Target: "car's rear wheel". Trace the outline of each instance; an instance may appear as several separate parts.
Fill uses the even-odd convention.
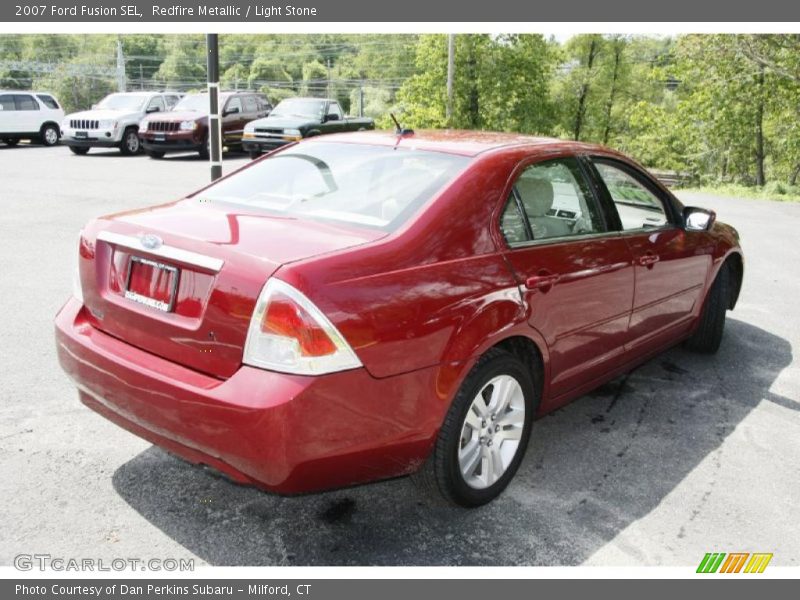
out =
[[[165,152],[161,151],[151,150],[145,149],[144,151],[147,156],[151,158],[157,159],[161,159],[165,156]]]
[[[40,133],[40,138],[43,145],[48,146],[56,146],[59,142],[60,136],[60,132],[57,126],[53,124],[46,124],[42,126]]]
[[[13,147],[18,145],[20,141],[19,139],[13,138],[7,138],[2,141],[7,145]]]
[[[80,155],[85,155],[89,152],[89,148],[85,147],[69,146],[70,150],[73,154]]]
[[[120,147],[121,154],[128,156],[137,154],[141,151],[141,146],[137,131],[135,127],[130,127],[125,130]]]
[[[685,343],[687,348],[694,351],[704,353],[714,353],[718,350],[723,336],[726,314],[730,301],[730,282],[731,277],[729,265],[726,263],[721,267],[709,292],[702,310],[697,330]]]
[[[530,370],[515,356],[503,350],[492,349],[479,359],[461,386],[445,419],[432,454],[421,470],[413,477],[418,486],[426,492],[455,504],[470,507],[482,505],[496,498],[507,486],[516,472],[523,457],[529,439],[533,413],[537,404],[535,387]]]

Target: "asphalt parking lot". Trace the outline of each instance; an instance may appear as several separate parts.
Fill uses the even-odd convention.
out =
[[[107,422],[78,403],[76,392],[56,362],[51,319],[70,293],[77,230],[93,216],[173,200],[208,181],[208,163],[194,158],[121,157],[116,151],[95,151],[84,157],[73,156],[66,147],[0,146],[0,268],[2,275],[0,343],[3,366],[0,372],[0,496],[5,500],[0,516],[0,565],[10,565],[17,553],[46,553],[67,558],[195,558],[198,565],[662,565],[695,567],[706,552],[773,552],[773,565],[800,565],[800,365],[792,353],[800,344],[800,245],[800,204],[679,194],[685,203],[716,209],[720,219],[738,227],[746,255],[745,282],[738,307],[729,316],[723,347],[715,357],[698,356],[677,348],[537,423],[523,467],[506,493],[493,504],[471,511],[430,506],[420,501],[412,484],[403,479],[316,495],[282,498],[233,484],[208,471],[192,467]],[[243,155],[225,160],[225,172],[248,161]]]

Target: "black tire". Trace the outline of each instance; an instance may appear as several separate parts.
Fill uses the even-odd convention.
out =
[[[121,153],[126,156],[132,156],[140,153],[142,149],[141,142],[138,136],[137,128],[133,127],[127,127],[124,132],[119,147]]]
[[[202,144],[198,152],[200,158],[204,160],[208,160],[210,156],[210,140],[208,132],[204,137]]]
[[[249,149],[248,152],[249,158],[254,160],[260,157],[261,155],[261,150],[259,149]]]
[[[154,159],[161,159],[165,156],[165,152],[162,151],[152,150],[145,149],[144,151],[147,156]]]
[[[79,155],[86,155],[89,151],[89,147],[88,147],[69,146],[70,151],[74,154]]]
[[[701,353],[713,354],[718,350],[722,340],[727,310],[729,306],[730,296],[730,269],[728,264],[723,264],[706,298],[699,321],[698,328],[690,338],[686,341],[685,346],[690,350]]]
[[[491,349],[478,360],[462,384],[445,418],[432,453],[420,470],[411,476],[418,489],[435,502],[444,502],[467,507],[480,506],[496,498],[507,486],[516,472],[523,458],[529,440],[534,411],[538,405],[538,398],[531,371],[515,356],[503,350]],[[524,398],[525,414],[519,444],[513,457],[503,473],[492,485],[479,489],[469,485],[461,471],[458,456],[462,441],[462,430],[473,402],[492,379],[502,375],[511,376],[520,386]]]
[[[43,145],[49,147],[57,145],[60,140],[60,130],[54,123],[45,123],[40,130],[40,140]]]
[[[8,138],[3,140],[3,142],[7,145],[11,147],[15,147],[19,144],[20,140],[16,138]]]

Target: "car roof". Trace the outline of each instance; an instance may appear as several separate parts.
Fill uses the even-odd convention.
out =
[[[54,95],[53,93],[45,90],[22,90],[4,89],[0,89],[0,93],[5,94],[11,93],[12,94],[39,94]]]
[[[402,147],[468,156],[475,156],[485,152],[527,146],[534,146],[542,150],[552,150],[582,152],[597,150],[606,153],[611,152],[602,146],[588,143],[512,133],[462,130],[421,130],[402,135],[392,131],[369,131],[335,134],[312,138],[316,142],[339,142]]]

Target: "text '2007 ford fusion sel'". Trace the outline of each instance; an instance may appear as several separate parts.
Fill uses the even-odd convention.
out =
[[[309,492],[411,474],[423,490],[465,507],[492,501],[509,484],[523,456],[536,419],[681,341],[700,352],[714,352],[722,341],[726,311],[735,307],[744,271],[738,233],[705,209],[685,206],[635,162],[612,150],[588,144],[505,134],[447,131],[367,132],[329,135],[287,145],[178,202],[95,219],[80,234],[74,292],[55,319],[60,364],[76,383],[83,402],[118,425],[192,462],[208,465],[239,481],[280,493]]]

